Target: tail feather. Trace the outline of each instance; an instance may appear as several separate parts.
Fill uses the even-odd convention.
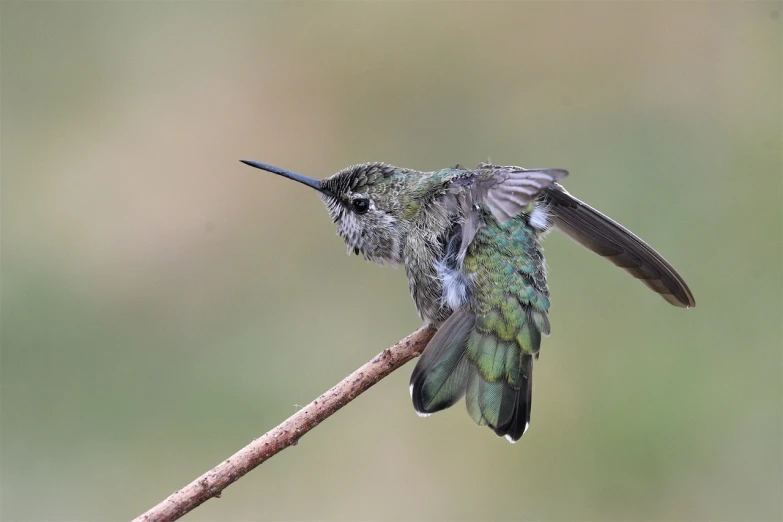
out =
[[[487,419],[483,416],[480,399],[480,388],[482,380],[476,368],[471,365],[467,381],[466,402],[467,411],[476,424],[483,426],[488,424]]]
[[[468,413],[478,425],[488,425],[499,436],[504,436],[514,443],[524,434],[530,419],[532,380],[532,355],[523,351],[518,341],[499,341],[494,335],[480,332],[475,326],[475,316],[466,310],[458,310],[445,322],[427,346],[411,377],[411,394],[416,411],[421,415],[428,415],[451,406],[465,396]]]
[[[476,328],[468,341],[466,355],[471,364],[471,371],[467,388],[466,406],[470,415],[478,424],[490,426],[498,436],[504,436],[513,442],[519,439],[525,431],[530,419],[532,383],[532,355],[522,350],[517,342],[498,341],[492,334],[482,333]]]
[[[507,424],[512,417],[516,400],[516,392],[520,386],[513,384],[519,380],[519,358],[514,356],[520,350],[510,342],[499,341],[492,335],[484,335],[475,330],[468,342],[467,357],[472,364],[478,376],[477,397],[477,406],[488,425],[495,427]],[[506,366],[509,361],[512,367]]]
[[[505,423],[493,428],[493,431],[499,436],[503,436],[511,442],[515,442],[519,440],[526,431],[529,425],[531,412],[532,400],[532,367],[533,357],[527,354],[522,354],[522,363],[523,385],[520,389],[516,390],[511,418]]]
[[[512,442],[516,442],[525,432],[529,424],[532,400],[532,356],[525,354],[522,358],[526,367],[523,372],[525,376],[523,386],[515,389],[506,382],[490,382],[484,379],[477,367],[471,365],[470,371],[467,378],[466,397],[466,404],[467,410],[472,419],[479,425],[487,425],[499,436],[505,437]]]
[[[415,410],[421,415],[427,415],[452,406],[465,394],[470,364],[465,356],[466,343],[475,322],[475,316],[463,308],[456,311],[444,322],[430,341],[419,360],[411,376],[410,390]]]
[[[502,381],[491,382],[483,379],[479,373],[480,377],[479,390],[479,403],[483,416],[487,420],[487,424],[495,429],[498,427],[504,426],[510,422],[514,415],[517,401],[516,399],[518,392],[507,383]]]

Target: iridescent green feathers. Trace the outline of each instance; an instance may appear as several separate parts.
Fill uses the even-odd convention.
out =
[[[481,226],[467,249],[461,269],[471,282],[469,298],[441,327],[424,352],[411,377],[411,392],[415,409],[421,414],[429,414],[452,405],[465,395],[468,412],[477,424],[489,426],[499,435],[516,442],[529,425],[531,403],[533,358],[539,351],[542,334],[549,334],[548,308],[549,304],[544,261],[537,238],[538,232],[528,224],[528,217],[524,213],[501,225],[489,210],[480,206],[478,211]]]
[[[567,175],[566,171],[480,164],[475,170],[457,166],[428,173],[378,163],[355,164],[321,181],[262,163],[247,161],[248,165],[281,175],[318,191],[349,250],[377,262],[404,263],[412,296],[422,320],[439,328],[417,363],[411,378],[411,394],[416,411],[425,415],[447,408],[465,397],[467,409],[474,421],[513,441],[520,439],[530,421],[533,363],[538,354],[542,335],[549,334],[549,300],[545,264],[539,240],[552,226],[630,273],[675,306],[692,307],[696,302],[685,281],[661,255],[625,228],[567,193],[557,182]]]
[[[474,328],[475,316],[465,307],[453,313],[438,329],[420,357],[411,377],[410,392],[416,411],[423,416],[452,406],[464,396],[470,370],[466,356],[467,342]]]

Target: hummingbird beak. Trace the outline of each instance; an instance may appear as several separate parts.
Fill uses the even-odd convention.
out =
[[[315,179],[273,166],[255,161],[245,160],[239,160],[244,164],[279,175],[306,185],[324,194],[332,196],[331,192],[322,187],[320,180]]]

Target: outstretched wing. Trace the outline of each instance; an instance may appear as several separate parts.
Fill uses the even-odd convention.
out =
[[[588,249],[606,258],[640,280],[651,289],[661,295],[667,302],[680,307],[695,307],[695,299],[684,280],[664,258],[642,240],[624,227],[583,202],[573,197],[560,184],[552,184],[545,189],[541,197],[549,207],[549,212],[555,226],[571,238]]]
[[[531,204],[542,190],[568,175],[568,171],[561,169],[526,169],[514,166],[497,166],[481,163],[475,171],[462,170],[463,174],[451,178],[450,192],[455,195],[460,194],[466,195],[471,206],[480,203],[485,204],[499,223],[503,225],[524,210]]]

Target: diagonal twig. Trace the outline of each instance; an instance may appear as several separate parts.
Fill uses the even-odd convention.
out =
[[[435,332],[432,328],[422,327],[393,346],[383,351],[315,400],[298,411],[282,423],[219,464],[138,517],[132,522],[168,522],[178,519],[212,497],[219,497],[224,489],[247,473],[287,447],[295,445],[301,437],[348,403],[392,372],[420,354]]]

